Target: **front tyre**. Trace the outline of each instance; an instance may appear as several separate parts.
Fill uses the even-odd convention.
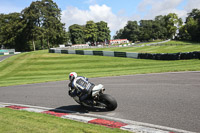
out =
[[[112,111],[116,109],[117,107],[117,101],[111,96],[107,94],[102,94],[100,97],[100,102],[101,102],[106,105],[106,109]]]

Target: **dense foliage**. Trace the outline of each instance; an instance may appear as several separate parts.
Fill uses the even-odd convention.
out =
[[[195,41],[200,42],[200,10],[198,9],[193,9],[191,13],[189,13],[187,18],[186,19],[185,25],[184,25],[180,28],[179,33],[178,39],[183,40],[191,41]]]
[[[18,51],[27,51],[39,49],[49,48],[59,44],[67,41],[67,34],[65,30],[64,25],[61,21],[61,11],[58,7],[56,3],[55,3],[51,0],[42,0],[40,1],[32,2],[30,6],[21,11],[21,13],[0,14],[0,43],[1,47],[2,45],[7,48],[14,48]]]
[[[116,39],[121,39],[126,38],[131,41],[133,42],[138,41],[147,41],[157,39],[163,39],[174,38],[178,29],[182,24],[182,21],[179,17],[178,19],[178,15],[174,13],[169,13],[169,14],[164,16],[160,15],[161,16],[156,16],[154,20],[140,20],[139,23],[136,21],[128,21],[127,25],[124,28],[117,31],[115,36],[113,37]]]
[[[180,40],[191,41],[200,42],[200,10],[198,9],[194,9],[189,13],[188,14],[188,18],[187,16],[186,21],[183,25],[182,19],[178,17],[178,15],[174,13],[170,13],[167,15],[161,16],[163,15],[157,16],[156,16],[154,20],[142,20],[138,22],[136,21],[128,21],[127,25],[124,28],[117,31],[115,36],[113,37],[116,39],[121,39],[126,38],[131,41],[133,42],[138,41],[148,41],[156,39],[176,39]]]
[[[61,11],[53,0],[42,0],[40,1],[33,1],[30,6],[26,8],[19,13],[0,14],[0,48],[13,48],[17,51],[29,51],[43,49],[57,46],[60,44],[65,44],[70,42],[73,44],[83,44],[88,43],[94,45],[100,43],[107,43],[111,38],[110,34],[110,30],[107,23],[103,21],[97,22],[91,21],[87,21],[85,25],[80,25],[76,24],[70,25],[67,33],[65,26],[61,21]],[[177,14],[173,13],[169,13],[168,15],[164,15],[157,16],[152,20],[140,20],[139,22],[135,21],[128,21],[125,27],[116,32],[113,38],[116,39],[127,39],[132,42],[143,41],[141,42],[148,41],[159,39],[165,40],[166,39],[175,39],[200,42],[200,9],[193,9],[188,15],[186,19],[185,23],[183,23],[181,18],[179,18]]]
[[[105,40],[107,43],[109,39],[110,41],[110,32],[109,27],[108,27],[106,22],[102,21],[96,23],[92,21],[87,21],[86,25],[81,25],[75,24],[70,26],[69,29],[69,33],[71,40],[72,43],[75,44],[82,44],[88,42],[95,45],[97,41],[98,42],[105,43]]]

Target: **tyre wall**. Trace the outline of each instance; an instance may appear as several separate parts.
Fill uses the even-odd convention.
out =
[[[70,54],[88,55],[106,56],[117,57],[133,58],[138,59],[144,59],[161,60],[178,60],[195,59],[200,59],[200,51],[189,52],[181,53],[155,53],[139,53],[125,52],[107,51],[97,51],[79,50],[62,50],[54,48],[50,48],[52,49],[49,49],[49,53],[53,53]]]

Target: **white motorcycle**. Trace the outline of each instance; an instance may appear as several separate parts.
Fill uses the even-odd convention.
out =
[[[102,84],[98,84],[100,85],[96,85],[92,90],[92,92],[90,98],[87,100],[92,100],[90,101],[94,104],[92,105],[90,105],[83,102],[80,102],[79,98],[80,97],[76,96],[72,98],[79,104],[86,107],[91,107],[103,109],[108,109],[106,110],[112,111],[116,109],[117,107],[117,101],[111,96],[107,94],[104,94],[105,89]]]

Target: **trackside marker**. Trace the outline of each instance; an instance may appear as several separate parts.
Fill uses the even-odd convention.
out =
[[[6,108],[9,108],[17,110],[28,108],[28,107],[19,106],[13,105],[11,106],[6,106]]]
[[[62,113],[51,111],[43,111],[45,112],[41,112],[43,113],[55,116],[60,117],[64,116],[65,115],[69,115],[66,113]]]
[[[95,119],[88,122],[89,123],[96,124],[105,126],[113,128],[119,128],[123,126],[126,126],[127,124],[119,122],[112,121],[108,120],[100,119]]]
[[[34,108],[24,108],[26,109],[21,109],[29,112],[41,113],[45,111],[46,111],[46,110]]]
[[[160,130],[159,129],[144,127],[145,126],[131,125],[127,125],[122,127],[119,129],[127,130],[138,133],[138,132],[145,133],[172,133],[172,132]]]
[[[73,115],[69,114],[71,115],[66,115],[61,117],[61,118],[74,120],[77,121],[79,121],[87,123],[87,122],[95,119],[97,118],[91,117],[87,117],[83,116]]]

